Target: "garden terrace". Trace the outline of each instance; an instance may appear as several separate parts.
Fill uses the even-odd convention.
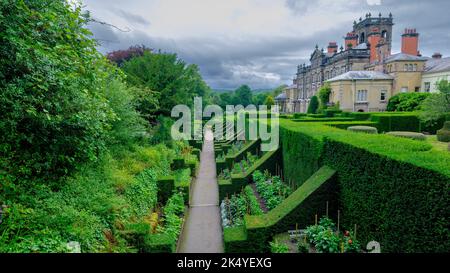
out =
[[[336,172],[332,169],[328,167],[323,167],[299,188],[272,210],[266,214],[254,216],[246,215],[243,226],[228,228],[224,229],[224,242],[226,252],[247,252],[251,253],[260,252],[268,252],[269,243],[274,235],[294,228],[298,225],[303,227],[314,223],[314,215],[319,214],[325,214],[326,210],[325,204],[328,200],[330,209],[336,208],[336,194],[334,181]]]
[[[359,237],[364,245],[370,240],[380,241],[384,252],[439,252],[449,249],[449,234],[446,221],[449,196],[450,168],[449,170],[450,154],[433,148],[429,143],[383,135],[370,135],[350,132],[315,123],[298,123],[288,120],[280,120],[280,135],[285,179],[291,179],[300,187],[317,169],[326,164],[337,171],[337,182],[339,190],[339,204],[343,217],[343,226],[350,227],[357,223],[359,227]],[[434,244],[434,240],[440,240],[443,244]]]
[[[252,181],[252,174],[257,170],[263,171],[268,169],[271,173],[275,173],[276,169],[281,167],[277,163],[280,159],[280,149],[272,152],[268,152],[263,155],[259,158],[248,165],[245,169],[238,172],[230,173],[228,178],[222,178],[219,174],[219,196],[220,200],[224,199],[226,196],[230,196],[241,191],[242,189]],[[234,166],[238,163],[234,162]],[[226,170],[225,168],[223,172]]]

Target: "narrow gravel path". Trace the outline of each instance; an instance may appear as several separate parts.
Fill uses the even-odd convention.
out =
[[[200,165],[198,175],[193,185],[191,201],[187,217],[182,234],[181,233],[178,249],[179,253],[223,253],[223,245],[221,219],[219,205],[219,199],[214,150],[214,145],[211,130],[206,130],[205,139],[200,158]]]

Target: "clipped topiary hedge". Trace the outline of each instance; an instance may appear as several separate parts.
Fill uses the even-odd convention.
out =
[[[441,130],[437,131],[437,137],[438,141],[445,142],[450,142],[450,121],[446,121],[444,124],[444,126]]]
[[[369,120],[371,117],[371,113],[357,112],[353,112],[351,113],[345,114],[355,119],[356,120],[362,121]]]
[[[325,166],[318,171],[292,194],[274,209],[263,215],[253,216],[245,215],[245,228],[224,229],[224,243],[226,252],[250,253],[263,253],[269,251],[269,243],[274,235],[285,232],[296,228],[296,226],[305,227],[314,223],[316,213],[319,217],[326,213],[326,202],[328,201],[329,207],[329,211],[334,214],[329,216],[335,219],[337,212],[337,195],[338,191],[335,179],[335,170]]]
[[[355,122],[349,121],[342,121],[338,122],[332,121],[334,122],[327,122],[323,124],[325,125],[341,129],[346,130],[350,127],[355,126],[365,126],[374,127],[378,129],[378,123],[369,121],[353,121]]]
[[[337,114],[339,114],[343,112],[342,110],[332,109],[326,109],[322,112],[324,113],[326,117],[333,117]]]
[[[172,195],[175,188],[175,180],[173,176],[168,176],[166,177],[162,177],[157,180],[158,194],[157,193],[158,202],[163,203],[165,203]]]
[[[371,240],[380,241],[382,252],[446,252],[450,247],[448,223],[449,190],[450,178],[444,174],[395,159],[391,156],[381,155],[344,143],[327,139],[324,146],[323,163],[338,169],[338,179],[341,192],[340,199],[342,210],[342,226],[350,230],[356,223],[358,227],[358,239],[364,244]],[[431,161],[433,156],[433,152],[419,152],[426,153],[427,159]],[[414,158],[415,152],[409,155]],[[391,153],[387,149],[386,154]],[[423,156],[420,160],[425,160]]]
[[[285,180],[291,181],[297,187],[301,186],[315,171],[319,169],[319,159],[322,148],[322,142],[291,130],[285,130],[284,128],[280,128],[280,137],[283,161],[283,163],[288,163],[283,165]]]
[[[358,240],[365,244],[372,239],[381,243],[382,252],[447,252],[450,247],[450,233],[448,227],[448,217],[450,174],[448,166],[450,156],[449,152],[432,150],[432,146],[428,143],[382,135],[356,134],[315,123],[297,123],[284,119],[280,124],[281,144],[283,148],[283,160],[285,180],[295,179],[311,169],[317,170],[318,166],[328,165],[337,171],[337,181],[340,192],[339,197],[341,210],[342,229],[352,229],[356,223],[358,227]]]
[[[382,113],[378,114],[373,114],[371,120],[379,124],[378,128],[379,128],[380,132],[401,131],[417,132],[421,132],[421,122],[417,114],[409,113],[404,113],[400,114],[394,113]]]
[[[307,117],[316,118],[324,118],[327,117],[323,114],[307,114]]]
[[[280,163],[281,159],[281,151],[279,148],[278,150],[266,153],[247,170],[245,174],[244,173],[231,176],[231,179],[227,180],[218,180],[219,188],[219,199],[221,200],[228,196],[241,192],[244,187],[249,184],[252,180],[252,175],[254,171],[259,170],[261,171],[268,170],[271,172],[275,172],[275,169],[278,164],[281,167]]]
[[[174,253],[176,250],[176,241],[167,234],[161,233],[163,234],[149,234],[145,236],[144,242],[140,250],[140,252],[145,253]]]
[[[307,118],[293,119],[293,121],[298,122],[347,122],[355,120],[353,118],[339,117],[333,118],[335,117],[328,117],[330,118],[325,117],[323,118]]]
[[[385,133],[388,135],[399,137],[407,138],[415,140],[423,141],[426,140],[426,136],[425,135],[421,133],[411,132],[394,131],[392,132]]]
[[[294,113],[293,116],[294,119],[298,119],[304,117],[308,116],[307,115],[306,113]]]
[[[368,126],[351,126],[347,128],[348,131],[355,132],[360,132],[370,134],[378,134],[378,132],[377,128]]]

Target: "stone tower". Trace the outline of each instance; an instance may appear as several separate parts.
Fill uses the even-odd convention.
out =
[[[380,37],[373,40],[382,40],[385,44],[389,45],[389,51],[392,47],[392,27],[394,24],[394,20],[391,13],[388,17],[384,17],[380,14],[376,17],[372,17],[372,14],[368,13],[365,19],[359,17],[359,22],[355,22],[353,26],[353,31],[358,39],[358,44],[366,43],[367,45],[369,42],[369,37],[373,34],[378,34],[379,32]],[[378,45],[372,45],[376,47]]]

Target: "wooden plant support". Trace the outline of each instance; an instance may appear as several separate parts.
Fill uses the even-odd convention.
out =
[[[340,210],[338,210],[337,219],[337,231],[339,234],[340,226]]]

